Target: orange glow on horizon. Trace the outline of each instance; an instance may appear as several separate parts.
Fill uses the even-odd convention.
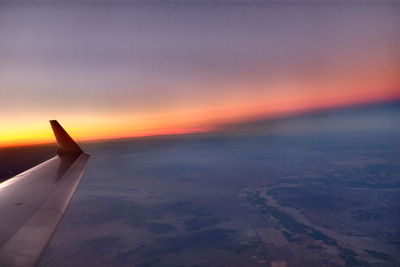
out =
[[[216,109],[204,110],[199,115],[194,112],[188,112],[184,120],[177,118],[176,114],[170,114],[176,119],[168,123],[163,122],[152,119],[151,121],[128,124],[125,122],[132,121],[127,114],[117,121],[109,118],[107,120],[94,122],[90,118],[72,117],[64,119],[60,119],[60,122],[75,140],[80,141],[94,141],[164,135],[174,135],[207,132],[217,130],[219,124],[229,123],[233,123],[255,118],[264,118],[266,119],[287,114],[300,113],[315,110],[369,103],[400,99],[400,92],[393,90],[386,93],[364,95],[364,97],[357,96],[344,98],[339,97],[331,99],[307,100],[300,101],[296,97],[297,105],[293,105],[296,100],[288,100],[272,105],[268,109],[255,106],[247,109],[245,107],[239,112],[232,110],[214,110]],[[12,127],[2,129],[0,141],[0,147],[6,147],[23,146],[56,143],[50,126],[48,122],[36,122],[34,121],[28,124],[21,123],[20,125],[13,124]]]
[[[282,115],[335,107],[396,99],[400,99],[400,79],[396,62],[387,63],[386,67],[378,69],[367,66],[355,73],[344,70],[314,77],[288,77],[284,79],[268,80],[223,80],[208,84],[197,85],[188,83],[186,87],[191,87],[192,91],[201,90],[200,86],[207,86],[211,88],[217,88],[224,93],[224,96],[199,98],[195,96],[188,97],[187,101],[182,101],[175,105],[165,108],[155,102],[151,110],[131,110],[127,109],[101,110],[99,112],[69,109],[65,111],[52,111],[50,107],[45,110],[37,110],[38,113],[30,114],[28,123],[25,114],[9,116],[0,120],[2,127],[0,137],[0,147],[6,147],[50,143],[54,143],[54,137],[47,119],[57,119],[76,141],[87,141],[161,135],[180,134],[211,131],[217,129],[220,124],[231,123],[257,118],[269,118]]]

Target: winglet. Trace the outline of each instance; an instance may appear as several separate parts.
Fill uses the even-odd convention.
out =
[[[58,148],[57,152],[59,156],[74,154],[79,154],[83,153],[83,151],[69,135],[58,122],[57,120],[50,120],[50,123],[57,141],[58,143]]]

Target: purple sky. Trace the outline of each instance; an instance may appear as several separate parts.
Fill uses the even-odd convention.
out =
[[[0,144],[26,139],[26,135],[11,139],[19,131],[41,131],[48,119],[56,118],[75,127],[77,135],[86,138],[95,137],[92,131],[97,130],[97,136],[124,136],[164,128],[199,127],[238,117],[306,108],[319,100],[322,105],[331,105],[396,96],[400,95],[398,72],[400,68],[400,3],[259,3],[205,2],[117,3],[109,3],[0,3],[0,122],[5,128]],[[137,125],[129,127],[121,125],[127,120]],[[103,130],[111,126],[118,130],[114,132]]]

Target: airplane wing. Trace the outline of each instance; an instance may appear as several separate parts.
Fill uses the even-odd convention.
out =
[[[80,181],[87,162],[89,158],[61,126],[56,120],[50,121],[59,146],[56,156],[0,184],[0,266],[4,267],[13,266],[35,266],[48,244],[71,199],[74,192]]]

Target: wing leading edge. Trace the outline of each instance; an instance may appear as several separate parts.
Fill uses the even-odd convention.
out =
[[[84,153],[57,121],[50,121],[52,127],[59,146],[56,156],[0,184],[0,234],[0,266],[35,266],[48,244],[72,197],[82,177],[89,155]]]

